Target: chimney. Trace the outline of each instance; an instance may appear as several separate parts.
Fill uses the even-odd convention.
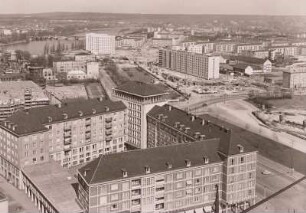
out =
[[[104,100],[102,99],[104,98],[100,97],[96,99],[101,102]]]
[[[128,175],[127,170],[123,168],[122,170],[121,168],[122,174],[123,177],[128,177]]]
[[[204,140],[206,136],[203,134],[201,134],[200,137],[201,140]]]
[[[190,128],[191,127],[185,127],[185,133],[189,133],[188,132]]]
[[[90,172],[90,169],[85,169],[84,174],[83,172],[84,177],[86,177],[88,172]]]
[[[176,127],[174,128],[178,128],[180,124],[180,122],[175,122],[174,126]]]
[[[68,118],[68,114],[67,113],[63,113],[64,120],[65,119],[67,119]]]
[[[186,167],[190,167],[191,165],[191,161],[188,159],[185,160]]]
[[[109,111],[109,107],[107,106],[105,106],[105,111],[108,112]]]
[[[172,106],[170,105],[168,105],[168,110],[171,111],[172,110]]]
[[[11,123],[9,122],[7,122],[7,125],[10,130],[11,127]]]
[[[48,116],[48,122],[51,123],[52,121],[52,117]]]
[[[192,115],[191,118],[192,123],[195,119],[195,115]]]
[[[58,103],[57,106],[59,108],[63,107],[62,106],[61,103]]]
[[[172,164],[170,162],[166,162],[167,169],[172,169]]]
[[[240,153],[243,153],[244,151],[244,147],[240,144],[237,145],[238,148]]]
[[[168,117],[169,116],[165,115],[163,116],[162,117],[162,121],[165,122],[165,121]]]
[[[96,114],[96,109],[92,109],[92,113],[95,114]]]
[[[148,174],[150,173],[150,167],[146,165],[145,168],[145,173]]]
[[[83,112],[82,111],[78,111],[78,113],[80,117],[83,116]]]
[[[160,120],[163,118],[163,114],[159,114],[158,117],[159,121]]]
[[[183,130],[183,128],[185,125],[184,124],[180,124],[180,130]]]
[[[15,130],[17,126],[18,125],[14,124],[12,126],[12,130],[15,131]]]
[[[208,164],[209,162],[209,158],[206,156],[203,157],[204,163],[204,164]]]
[[[205,125],[205,121],[204,118],[201,122],[201,125],[204,126]]]
[[[200,137],[200,132],[195,132],[194,134],[194,138],[197,139]]]
[[[210,124],[210,120],[206,120],[206,124],[209,125]]]

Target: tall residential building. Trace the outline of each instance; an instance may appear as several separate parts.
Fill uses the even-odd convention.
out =
[[[53,106],[39,107],[17,112],[0,124],[0,158],[1,162],[0,169],[0,174],[18,188],[21,188],[21,171],[26,166],[48,162],[50,158],[56,161],[64,167],[69,167],[81,164],[89,161],[97,157],[101,154],[106,154],[114,152],[120,152],[124,150],[124,144],[127,139],[127,114],[126,107],[121,101],[117,102],[94,100],[88,100]]]
[[[263,43],[249,43],[247,44],[237,44],[235,47],[235,51],[238,55],[239,54],[245,51],[254,51],[263,50],[264,48]]]
[[[283,71],[283,87],[293,89],[306,88],[306,64],[303,64],[299,65],[292,65],[288,71]]]
[[[45,106],[49,104],[49,99],[42,89],[38,85],[31,81],[21,81],[23,82],[15,81],[6,81],[4,82],[0,82],[0,120],[3,120],[10,116],[19,110],[32,108],[34,107]]]
[[[160,49],[159,52],[159,66],[182,73],[195,76],[200,78],[209,79],[215,79],[219,78],[219,69],[220,61],[219,56],[216,56],[200,54],[183,51],[178,51],[166,49]]]
[[[127,146],[130,146],[134,148],[147,148],[147,125],[146,114],[156,105],[162,105],[166,103],[166,99],[165,96],[167,93],[158,87],[154,85],[141,82],[129,82],[117,87],[113,89],[113,96],[123,101],[126,105],[128,109],[128,137]]]
[[[220,140],[216,138],[198,142],[159,147],[113,154],[98,158],[78,170],[78,179],[79,183],[78,200],[86,213],[107,212],[129,212],[133,213],[148,212],[195,212],[199,213],[239,211],[255,204],[256,168],[257,152],[234,142],[230,140]],[[231,131],[223,129],[226,135]]]
[[[80,70],[82,71],[86,71],[86,61],[81,61],[81,60],[79,61],[61,61],[53,62],[53,67],[54,71],[60,73],[60,72],[64,72],[66,73],[70,71]]]
[[[99,55],[110,55],[115,54],[115,36],[111,35],[104,34],[90,33],[88,34],[86,34],[86,50],[90,51],[94,54]]]

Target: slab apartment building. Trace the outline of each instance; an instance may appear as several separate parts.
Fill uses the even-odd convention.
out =
[[[231,131],[220,127],[223,134],[224,139],[216,138],[189,143],[185,143],[113,154],[98,158],[78,170],[78,179],[79,185],[78,200],[86,213],[111,212],[129,212],[133,213],[148,212],[186,212],[190,213],[225,212],[238,212],[249,207],[255,203],[256,168],[257,152],[230,140]]]
[[[219,69],[220,61],[219,56],[215,56],[195,53],[184,51],[179,51],[167,49],[159,49],[159,66],[175,71],[185,74],[190,75],[201,78],[208,79],[219,79]]]
[[[124,144],[127,139],[127,114],[126,107],[121,101],[117,102],[109,101],[89,100],[55,106],[53,105],[20,111],[8,118],[0,124],[0,175],[4,177],[11,183],[18,188],[22,188],[21,173],[23,167],[48,162],[51,158],[64,167],[69,167],[78,165],[92,160],[100,155],[116,152],[124,151]]]

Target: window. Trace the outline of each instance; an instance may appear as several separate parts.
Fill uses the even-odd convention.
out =
[[[111,210],[116,210],[118,207],[118,205],[116,204],[112,204],[111,206]]]
[[[177,173],[176,176],[177,179],[183,179],[183,173],[181,172],[182,173]]]
[[[110,198],[111,201],[115,201],[119,200],[119,195],[117,194],[112,194]]]
[[[201,193],[201,187],[197,187],[196,189],[195,187],[195,193]]]
[[[119,186],[118,188],[118,184],[112,184],[111,187],[111,191],[115,191],[118,190]]]
[[[241,163],[244,163],[245,162],[244,157],[241,157],[240,160]]]

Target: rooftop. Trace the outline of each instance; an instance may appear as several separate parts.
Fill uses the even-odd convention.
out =
[[[72,185],[78,181],[74,177],[70,175],[68,171],[57,163],[52,161],[46,163],[33,165],[24,168],[23,172],[32,183],[49,202],[60,212],[64,212],[75,213],[82,212],[81,207],[77,204],[76,199],[77,198],[76,193]]]
[[[33,108],[26,111],[19,111],[15,113],[10,117],[0,124],[0,127],[4,128],[13,133],[19,135],[24,135],[34,133],[32,132],[46,131],[47,129],[44,125],[46,124],[60,122],[66,120],[74,119],[82,117],[90,117],[96,114],[106,114],[112,112],[120,111],[126,109],[126,106],[120,101],[115,102],[107,100],[100,101],[96,99],[82,101],[81,100],[76,102],[61,104],[61,106],[50,105],[48,106]]]
[[[130,81],[126,83],[119,86],[114,89],[118,91],[119,91],[133,95],[145,97],[160,95],[167,94],[167,92],[163,90],[159,87],[153,84],[148,84],[143,82],[135,81]]]
[[[47,96],[45,95],[43,91],[38,85],[31,81],[2,81],[4,82],[0,82],[0,104],[2,104],[6,105],[12,103],[18,102],[19,103],[24,103],[24,95],[26,91],[30,91],[32,96],[32,100],[47,101],[49,100]]]
[[[162,106],[154,106],[152,110],[146,116],[161,120],[162,122],[175,129],[182,132],[195,140],[202,140],[216,138],[220,139],[220,145],[219,150],[223,153],[227,155],[234,155],[239,153],[239,149],[237,149],[237,145],[242,141],[233,140],[233,135],[230,129],[228,129],[221,125],[211,122],[210,118],[205,119],[195,116],[175,107],[166,104]],[[246,152],[253,151],[250,147],[246,147],[245,150]],[[201,138],[201,135],[206,136]]]
[[[261,65],[269,59],[264,59],[253,57],[245,56],[229,55],[223,55],[221,56],[225,59],[232,60],[242,61],[246,63],[255,64],[259,64]]]
[[[88,184],[94,184],[119,179],[123,179],[122,170],[127,171],[128,178],[141,175],[145,175],[145,167],[150,167],[150,173],[155,173],[186,168],[186,159],[190,160],[192,168],[194,166],[204,165],[204,157],[208,158],[210,163],[218,163],[222,161],[217,152],[218,148],[218,139],[214,139],[203,142],[198,142],[175,145],[131,151],[112,154],[101,156],[79,169],[79,173],[81,174]],[[172,164],[172,168],[167,168],[167,163]]]

